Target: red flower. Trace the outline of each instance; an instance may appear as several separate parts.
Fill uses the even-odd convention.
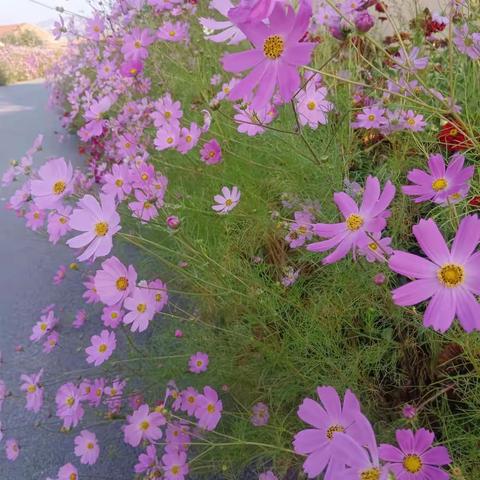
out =
[[[468,203],[471,206],[476,207],[480,207],[480,195],[477,195],[470,199]]]
[[[472,147],[472,142],[464,135],[465,128],[457,123],[449,121],[444,125],[443,125],[438,135],[438,139],[441,143],[445,144],[447,148],[450,152],[454,152],[468,149],[468,148]]]

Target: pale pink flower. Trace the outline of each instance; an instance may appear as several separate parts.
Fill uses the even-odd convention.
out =
[[[82,430],[78,436],[74,438],[75,447],[74,451],[76,456],[80,457],[80,463],[85,464],[91,465],[95,464],[99,456],[100,450],[97,440],[96,436],[94,433],[87,430]]]
[[[7,459],[11,461],[15,461],[19,455],[20,449],[18,442],[14,439],[8,439],[6,440],[5,449]]]
[[[43,368],[38,373],[30,375],[22,374],[20,379],[24,382],[21,386],[22,391],[26,392],[26,409],[34,412],[38,413],[43,403],[44,388],[39,383],[41,377],[43,373]]]
[[[123,320],[126,325],[131,324],[131,331],[134,332],[138,330],[140,332],[146,330],[156,311],[155,299],[155,295],[148,287],[145,281],[141,281],[135,289],[130,297],[126,298],[124,302],[124,308],[129,311],[125,316]]]
[[[222,191],[222,195],[215,195],[214,200],[217,204],[212,206],[213,210],[220,214],[225,214],[231,211],[238,204],[240,199],[241,193],[236,186],[233,186],[231,190],[228,187],[224,186],[221,191]]]
[[[152,442],[159,440],[162,436],[161,426],[165,425],[166,421],[164,417],[161,413],[155,412],[150,413],[149,405],[144,404],[134,411],[132,415],[127,416],[128,423],[124,428],[124,438],[125,442],[134,447],[138,446],[142,440],[146,440]]]
[[[104,330],[98,335],[93,335],[91,338],[91,346],[86,348],[85,352],[87,353],[87,362],[92,363],[96,366],[98,366],[105,362],[112,354],[116,347],[116,336],[114,332],[109,332],[108,330]]]

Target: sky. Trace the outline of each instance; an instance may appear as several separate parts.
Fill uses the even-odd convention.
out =
[[[36,24],[40,22],[57,18],[58,12],[31,2],[30,0],[0,0],[0,25],[4,24],[21,23],[32,23]],[[54,9],[57,5],[66,9],[80,14],[89,12],[88,0],[38,0],[39,2],[49,6]]]

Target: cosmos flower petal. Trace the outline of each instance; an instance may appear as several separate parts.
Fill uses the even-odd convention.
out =
[[[425,279],[415,280],[392,291],[393,300],[396,305],[405,306],[409,306],[417,304],[433,296],[439,289],[438,281],[433,278],[423,278]]]
[[[460,224],[453,242],[451,250],[452,261],[462,264],[465,263],[475,250],[480,240],[480,221],[476,215],[470,215],[463,218]]]
[[[473,294],[463,288],[458,288],[456,293],[457,297],[456,310],[457,315],[460,322],[465,331],[470,332],[474,330],[480,330],[480,305]]]
[[[424,258],[413,254],[401,251],[395,251],[389,260],[389,268],[395,272],[408,277],[416,279],[420,278],[430,278],[435,276],[438,269],[438,266]]]
[[[295,452],[303,454],[309,454],[317,450],[322,450],[324,446],[330,442],[323,433],[318,429],[306,429],[296,433],[293,444],[294,446]]]
[[[404,457],[403,452],[397,448],[389,444],[381,444],[379,447],[379,455],[382,460],[389,462],[402,462]]]
[[[263,61],[265,61],[265,57],[263,53],[259,50],[247,50],[243,51],[225,55],[222,59],[222,63],[223,67],[226,71],[237,73],[254,67]]]
[[[358,214],[358,207],[355,201],[347,194],[343,192],[336,192],[334,195],[334,201],[344,217],[345,219],[351,214]]]
[[[426,220],[422,219],[418,224],[413,227],[413,232],[420,246],[425,253],[431,260],[439,265],[442,265],[450,261],[450,253],[444,239],[435,222],[431,219]]]
[[[328,416],[326,412],[322,406],[317,402],[309,398],[305,398],[299,408],[297,414],[301,420],[317,428],[324,428],[328,420]]]
[[[424,325],[428,327],[430,326],[440,332],[445,332],[451,325],[454,319],[456,308],[456,304],[453,293],[449,288],[443,288],[433,296],[425,312],[424,319]]]
[[[320,475],[320,473],[324,471],[331,456],[324,454],[328,446],[324,446],[324,447],[310,454],[304,463],[303,468],[305,472],[309,478],[314,478]]]

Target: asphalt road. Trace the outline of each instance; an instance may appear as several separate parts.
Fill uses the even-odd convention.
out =
[[[80,330],[71,329],[71,323],[78,308],[84,307],[82,296],[84,289],[78,272],[68,271],[66,280],[59,286],[52,286],[52,278],[60,264],[68,265],[74,259],[72,250],[63,245],[52,246],[45,236],[31,231],[25,227],[24,220],[5,208],[6,202],[19,183],[0,190],[0,350],[4,359],[0,366],[0,379],[4,380],[12,395],[6,399],[0,418],[5,428],[5,436],[0,445],[0,480],[44,480],[48,477],[56,478],[58,467],[70,461],[79,468],[80,479],[133,479],[132,468],[138,453],[123,444],[118,426],[113,427],[101,418],[92,417],[81,425],[95,432],[100,441],[101,455],[94,467],[82,466],[73,452],[75,434],[61,433],[53,408],[55,391],[62,382],[79,379],[78,374],[68,373],[88,367],[83,350],[89,343],[90,335],[100,333],[102,326],[98,314],[90,313],[86,325]],[[78,157],[75,139],[62,131],[55,114],[47,109],[47,91],[42,82],[30,82],[0,88],[0,175],[6,170],[11,159],[19,159],[31,145],[38,133],[45,134],[44,148],[36,157],[36,165],[53,156],[65,156],[78,166],[83,160]],[[61,323],[59,328],[61,341],[58,349],[48,355],[41,352],[41,343],[33,344],[28,340],[33,325],[39,318],[41,309],[52,303],[56,304]],[[25,402],[20,388],[20,374],[37,372],[42,366],[45,370],[44,377],[46,392],[50,400],[38,415],[27,412],[24,407]],[[7,438],[16,438],[21,446],[20,455],[14,463],[6,460],[4,449]],[[90,377],[100,376],[102,372],[88,371]],[[59,143],[60,134],[65,134],[64,142]],[[15,351],[21,345],[23,351]]]

